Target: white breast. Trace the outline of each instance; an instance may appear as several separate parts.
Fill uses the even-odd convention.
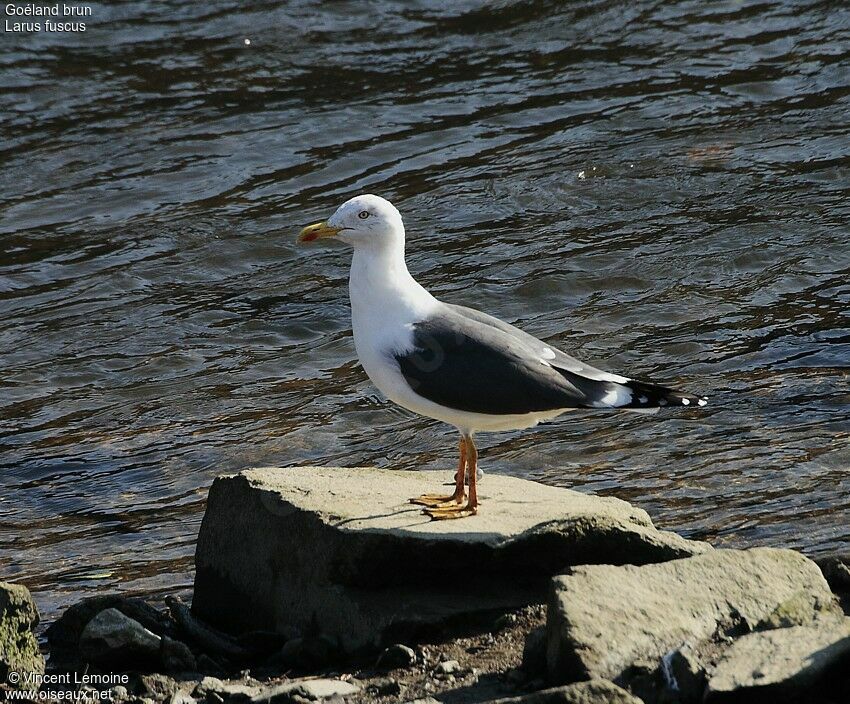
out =
[[[369,377],[382,393],[395,402],[409,408],[409,389],[400,372],[394,354],[410,351],[413,346],[413,324],[429,315],[441,304],[414,280],[407,270],[403,258],[379,256],[372,252],[355,251],[352,263],[349,285],[352,314],[352,326],[355,345],[360,362]]]

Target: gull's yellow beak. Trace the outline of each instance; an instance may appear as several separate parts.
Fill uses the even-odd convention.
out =
[[[298,236],[298,241],[303,243],[313,241],[320,238],[334,237],[342,228],[339,228],[328,225],[327,222],[320,222],[308,226],[301,230]]]

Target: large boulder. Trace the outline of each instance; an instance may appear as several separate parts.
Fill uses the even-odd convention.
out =
[[[688,660],[686,645],[694,645],[697,654],[703,642],[721,641],[754,630],[812,624],[818,616],[842,614],[817,565],[792,550],[757,548],[749,550],[722,550],[662,564],[640,566],[581,566],[553,580],[547,623],[548,640],[547,657],[550,678],[557,683],[594,678],[607,678],[649,700],[663,681],[664,670],[669,668],[669,657],[678,653],[681,660]],[[687,669],[700,670],[703,665],[696,660]]]
[[[824,700],[843,694],[837,701],[847,701],[850,694],[850,618],[820,618],[811,625],[790,627],[747,634],[736,640],[726,652],[711,673],[706,696],[708,702],[729,702],[768,703],[789,701],[806,696],[816,695]]]
[[[607,680],[590,680],[559,687],[543,690],[520,696],[492,700],[486,704],[643,704],[640,700],[627,691]]]
[[[38,690],[38,678],[25,676],[43,674],[45,670],[45,661],[39,649],[37,640],[33,632],[39,621],[39,613],[29,591],[22,585],[0,582],[0,683],[8,682],[13,687],[26,690]],[[11,671],[22,675],[18,682],[9,682],[8,676]]]
[[[269,629],[292,636],[319,631],[336,639],[348,652],[409,636],[415,631],[484,613],[515,608],[545,599],[549,578],[572,565],[585,563],[640,564],[664,561],[711,551],[709,545],[655,529],[646,513],[621,500],[592,496],[512,477],[488,475],[481,484],[482,509],[477,517],[434,523],[406,499],[437,490],[452,476],[449,472],[412,472],[359,468],[300,467],[255,469],[217,479],[212,486],[197,545],[193,614],[231,633]]]

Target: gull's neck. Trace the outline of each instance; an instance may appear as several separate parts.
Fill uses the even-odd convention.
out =
[[[439,305],[436,299],[421,286],[409,273],[405,260],[404,236],[402,231],[401,236],[388,241],[377,242],[372,246],[358,247],[354,252],[350,274],[349,288],[352,310],[352,320],[356,336],[358,328],[409,323],[422,318]]]

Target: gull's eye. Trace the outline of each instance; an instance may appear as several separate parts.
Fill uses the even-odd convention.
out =
[[[364,219],[368,218],[370,214],[369,212],[364,210],[359,213],[358,216],[360,219]]]

